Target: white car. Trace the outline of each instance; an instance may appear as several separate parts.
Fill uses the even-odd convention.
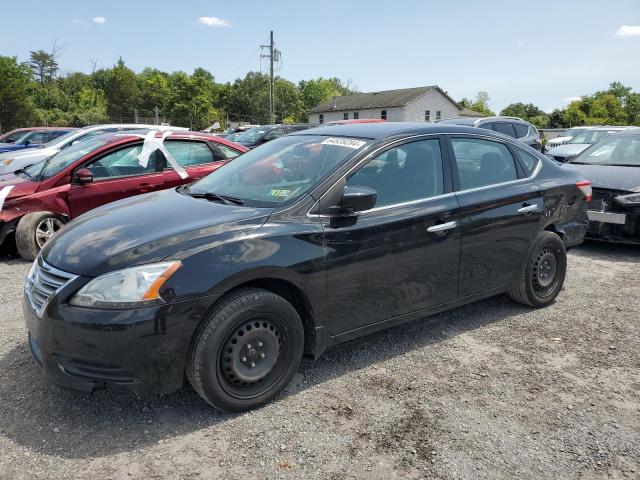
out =
[[[625,130],[630,127],[581,127],[582,131],[577,134],[566,143],[555,147],[549,148],[549,144],[545,154],[549,157],[554,160],[561,163],[566,163],[593,144],[608,136]]]
[[[92,136],[113,132],[121,131],[142,130],[154,129],[162,131],[171,130],[187,130],[186,128],[178,127],[137,124],[105,124],[85,127],[77,130],[72,131],[45,144],[38,148],[28,149],[0,154],[0,175],[17,171],[39,162],[57,153],[61,150]]]

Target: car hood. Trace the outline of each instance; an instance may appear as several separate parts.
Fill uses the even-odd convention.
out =
[[[6,187],[12,187],[6,198],[9,199],[20,197],[34,193],[35,193],[38,187],[38,183],[29,180],[18,176],[12,173],[0,174],[0,191]]]
[[[226,205],[183,195],[173,189],[133,197],[109,204],[91,211],[66,225],[55,238],[42,249],[42,259],[57,268],[78,275],[95,276],[111,271],[147,263],[156,262],[182,251],[215,242],[224,241],[244,232],[254,229],[264,224],[272,210]]]
[[[60,151],[51,147],[37,147],[35,148],[31,148],[25,149],[18,151],[12,151],[8,152],[0,153],[0,160],[3,160],[7,158],[21,159],[31,157],[42,159],[52,155]]]
[[[593,165],[569,164],[565,166],[578,172],[585,179],[591,181],[594,188],[603,188],[615,190],[630,191],[640,187],[640,166],[636,167],[611,166],[601,165]]]
[[[572,157],[577,155],[586,149],[591,145],[587,144],[564,144],[550,149],[546,152],[548,155],[566,157]]]
[[[7,152],[20,150],[25,149],[30,147],[26,145],[15,144],[11,143],[0,143],[0,152]]]

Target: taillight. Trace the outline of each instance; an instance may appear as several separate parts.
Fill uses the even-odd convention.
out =
[[[585,181],[580,181],[576,183],[576,185],[581,191],[584,194],[586,202],[590,202],[592,199],[592,185],[590,181],[584,180]]]

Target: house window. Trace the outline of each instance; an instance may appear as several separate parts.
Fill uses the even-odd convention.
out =
[[[436,121],[440,120],[441,118],[441,111],[436,111]]]
[[[424,116],[425,122],[430,123],[430,110],[425,110],[425,118]]]
[[[354,112],[353,114],[353,118],[355,119],[359,119],[359,112]]]
[[[388,119],[387,118],[387,112],[386,110],[382,110],[381,112],[381,116],[380,118],[384,120]]]
[[[324,116],[325,115],[321,114],[319,116],[319,124],[323,124],[324,122]]]
[[[348,112],[344,112],[343,117],[344,120],[348,120],[349,118],[349,114]]]

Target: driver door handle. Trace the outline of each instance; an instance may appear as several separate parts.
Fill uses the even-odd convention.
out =
[[[427,231],[431,233],[435,233],[447,231],[453,229],[457,226],[457,222],[455,221],[451,221],[445,223],[437,224],[427,228]]]
[[[530,205],[526,204],[525,205],[517,210],[517,212],[521,214],[534,212],[538,210],[538,206],[535,204]]]

